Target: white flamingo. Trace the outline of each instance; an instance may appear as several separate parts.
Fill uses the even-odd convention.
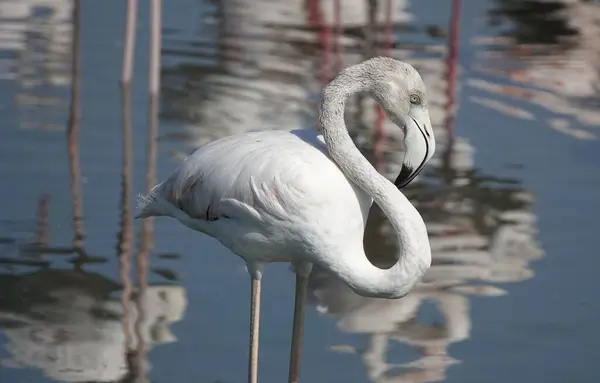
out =
[[[251,132],[222,138],[203,146],[190,155],[166,181],[155,186],[150,194],[140,199],[140,217],[161,216],[174,217],[186,226],[214,237],[245,261],[251,277],[251,298],[249,382],[257,382],[258,338],[261,279],[264,264],[271,262],[292,262],[296,272],[296,287],[289,378],[290,382],[298,382],[307,280],[314,263],[330,271],[361,296],[399,298],[408,293],[431,265],[431,253],[425,224],[417,210],[399,190],[415,177],[434,153],[435,143],[427,106],[425,87],[420,75],[411,65],[386,57],[375,57],[341,71],[322,91],[320,115],[322,134],[309,130]],[[390,119],[404,131],[405,156],[401,172],[394,184],[378,173],[352,142],[344,122],[344,111],[347,98],[357,92],[368,92],[382,107]],[[369,209],[374,199],[395,229],[401,251],[398,262],[390,269],[380,269],[369,262],[364,252],[362,240]]]

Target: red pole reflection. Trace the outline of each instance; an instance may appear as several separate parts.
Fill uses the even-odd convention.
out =
[[[445,104],[446,117],[444,125],[448,132],[450,138],[453,138],[453,131],[454,113],[453,109],[455,101],[454,97],[456,81],[456,71],[458,52],[459,29],[460,21],[461,0],[452,0],[452,11],[449,26],[449,39],[448,43],[449,47],[449,53],[446,61],[447,69],[448,86],[446,92],[448,102]]]
[[[377,104],[377,114],[374,133],[374,144],[375,168],[380,172],[385,163],[384,153],[384,149],[386,138],[383,127],[383,123],[385,119],[384,113],[381,107]],[[384,31],[385,41],[384,54],[387,56],[391,56],[391,48],[393,37],[391,23],[391,17],[393,4],[393,0],[386,0],[386,8],[385,33]]]

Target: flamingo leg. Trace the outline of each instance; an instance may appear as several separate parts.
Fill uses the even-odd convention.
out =
[[[258,375],[258,363],[259,341],[260,309],[261,285],[261,274],[252,273],[251,276],[251,302],[250,325],[249,363],[248,372],[248,383],[257,383]]]
[[[300,370],[304,324],[306,297],[307,293],[308,277],[312,268],[312,264],[296,265],[296,280],[295,291],[294,310],[293,325],[291,345],[288,383],[299,383]]]

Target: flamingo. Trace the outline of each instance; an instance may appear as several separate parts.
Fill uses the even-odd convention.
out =
[[[220,138],[197,149],[165,181],[154,186],[146,196],[140,196],[138,218],[170,216],[192,229],[213,237],[245,261],[251,279],[250,345],[248,379],[250,383],[257,383],[261,280],[265,264],[272,262],[291,262],[296,274],[293,329],[290,355],[289,382],[299,382],[302,335],[308,276],[314,264],[328,270],[359,295],[392,299],[401,298],[411,290],[431,265],[431,252],[425,223],[416,209],[399,190],[414,179],[434,154],[435,141],[427,107],[426,88],[417,70],[409,64],[387,57],[375,57],[343,69],[322,89],[319,119],[323,134],[310,130],[278,130],[249,132]],[[345,126],[344,115],[346,98],[357,92],[368,92],[381,106],[387,115],[404,133],[405,154],[401,171],[394,183],[379,174],[353,143]],[[381,269],[370,263],[365,254],[362,241],[369,210],[374,200],[395,228],[400,255],[396,264],[388,269]]]

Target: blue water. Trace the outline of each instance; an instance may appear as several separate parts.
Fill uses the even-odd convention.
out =
[[[453,107],[445,109],[449,84],[447,53],[452,1],[396,2],[394,40],[400,43],[391,55],[415,64],[428,85],[430,112],[438,141],[436,157],[407,191],[430,227],[434,264],[422,284],[404,299],[393,301],[360,298],[319,269],[312,274],[310,307],[306,317],[302,382],[470,382],[595,381],[600,375],[595,326],[600,310],[595,294],[600,263],[596,254],[600,155],[595,46],[588,42],[587,15],[600,14],[600,5],[585,2],[566,5],[566,10],[546,13],[546,2],[528,2],[520,8],[506,1],[463,1],[460,9]],[[6,0],[0,3],[0,375],[2,382],[115,381],[243,382],[246,378],[249,298],[249,283],[243,262],[214,241],[167,219],[159,219],[144,235],[152,240],[144,256],[141,223],[136,220],[129,235],[122,236],[121,175],[123,166],[121,94],[118,81],[121,68],[125,8],[121,2],[83,2],[81,12],[81,125],[78,139],[83,230],[73,223],[74,208],[65,129],[71,100],[69,84],[71,1],[57,2],[53,9]],[[325,54],[315,33],[308,31],[303,2],[278,3],[280,12],[270,12],[272,5],[241,1],[204,2],[173,0],[163,6],[163,69],[156,163],[156,179],[165,179],[183,157],[201,143],[249,129],[312,127],[315,115],[314,103]],[[270,265],[264,278],[259,372],[262,383],[286,380],[292,314],[294,277],[287,265]],[[148,122],[147,98],[149,19],[148,2],[140,2],[132,95],[132,182],[126,206],[135,213],[135,196],[146,189]],[[366,251],[375,258],[395,255],[388,223],[375,211],[367,227]],[[365,156],[373,158],[374,117],[355,117],[351,111],[348,126]],[[344,31],[349,44],[342,47],[344,66],[359,61],[361,32],[349,24]],[[391,178],[397,163],[393,139],[389,137],[384,173]],[[349,2],[341,20],[356,18],[358,5]],[[450,161],[445,156],[450,128],[455,141]],[[119,258],[131,261],[129,278],[123,276]],[[136,258],[147,259],[148,276],[138,264]],[[413,16],[411,21],[401,21],[401,11]],[[443,122],[455,110],[452,126]],[[495,47],[481,42],[495,37]]]

